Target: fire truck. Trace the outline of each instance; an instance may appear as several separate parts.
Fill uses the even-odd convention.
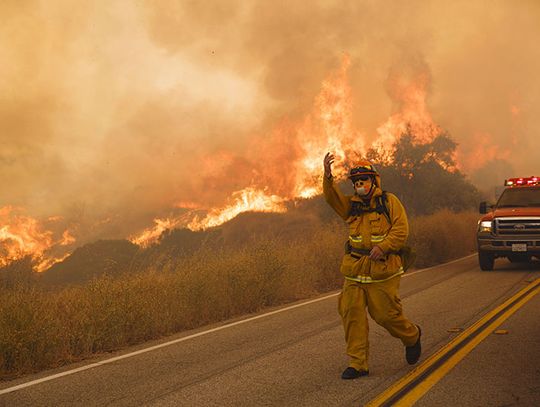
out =
[[[493,270],[495,258],[506,257],[512,262],[530,262],[533,256],[540,258],[540,177],[533,176],[526,178],[512,178],[505,180],[505,187],[496,204],[488,206],[487,202],[480,202],[480,213],[485,215],[478,221],[477,239],[479,264],[482,270]]]

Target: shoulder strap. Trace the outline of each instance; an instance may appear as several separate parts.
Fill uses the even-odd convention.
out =
[[[367,207],[360,202],[354,201],[351,202],[351,206],[349,216],[358,216],[364,214],[362,213],[376,212],[380,214],[384,214],[390,224],[392,223],[387,203],[388,201],[387,195],[387,191],[383,191],[382,195],[377,198],[376,208],[371,208]]]
[[[351,207],[349,212],[349,216],[359,216],[363,214],[366,211],[364,207],[361,202],[355,201],[351,201]]]
[[[390,224],[391,225],[392,223],[387,203],[388,202],[387,191],[383,191],[381,196],[379,199],[378,206],[380,206],[382,210],[382,212],[385,216]]]

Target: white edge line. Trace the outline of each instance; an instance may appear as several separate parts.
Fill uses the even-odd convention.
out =
[[[134,356],[155,350],[191,339],[228,328],[249,322],[310,304],[328,299],[339,295],[339,291],[325,296],[262,314],[197,333],[180,338],[167,342],[115,357],[49,376],[4,389],[0,390],[0,395],[12,392],[41,383],[104,365]],[[406,277],[421,273],[429,270],[441,267],[458,262],[476,255],[476,253],[441,264],[409,273],[402,274],[402,277]]]

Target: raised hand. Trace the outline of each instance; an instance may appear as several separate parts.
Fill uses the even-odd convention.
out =
[[[332,178],[332,169],[331,167],[334,162],[335,158],[335,156],[329,152],[325,155],[324,160],[324,176],[328,178]]]

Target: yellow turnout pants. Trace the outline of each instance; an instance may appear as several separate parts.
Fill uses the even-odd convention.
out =
[[[368,370],[368,323],[366,306],[370,315],[378,324],[382,326],[393,336],[400,339],[405,346],[411,346],[415,344],[419,335],[418,328],[403,315],[401,302],[398,293],[401,276],[397,276],[384,282],[362,283],[346,280],[338,302],[339,313],[342,318],[347,346],[347,353],[350,358],[349,366],[353,367],[358,370]]]

